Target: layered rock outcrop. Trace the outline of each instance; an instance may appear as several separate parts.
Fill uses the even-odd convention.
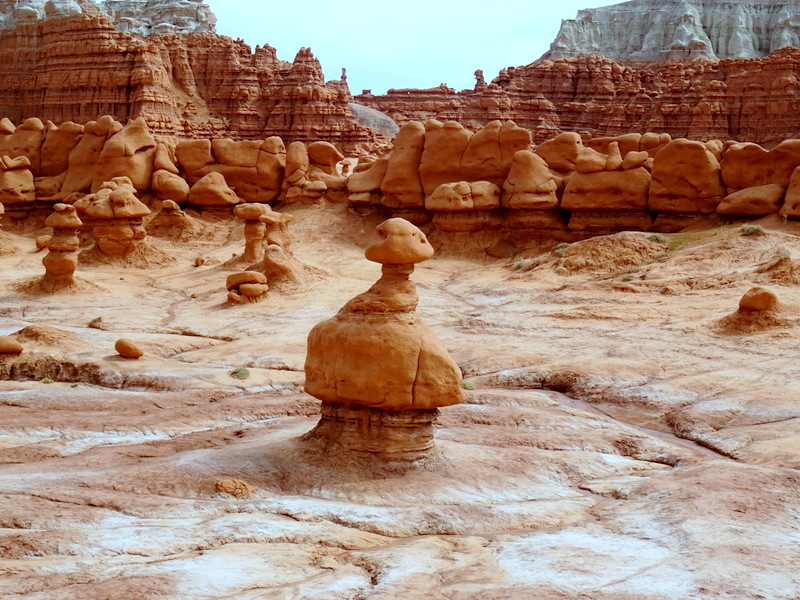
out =
[[[525,66],[503,69],[491,83],[459,92],[443,87],[426,90],[391,90],[384,96],[358,95],[354,101],[386,113],[401,125],[412,120],[455,120],[474,131],[492,120],[512,120],[518,125],[531,131],[535,142],[542,142],[563,131],[577,132],[585,139],[650,131],[704,141],[711,139],[734,140],[771,146],[787,138],[800,137],[800,102],[797,91],[800,87],[800,48],[782,48],[763,58],[688,61],[663,64],[624,64],[598,55],[538,61]]]
[[[786,46],[800,46],[800,10],[795,2],[787,0],[740,0],[721,2],[717,0],[633,0],[609,6],[580,10],[576,19],[562,21],[561,28],[544,59],[570,58],[583,54],[597,54],[619,61],[663,61],[701,58],[715,59],[764,57],[773,51]]]
[[[0,113],[18,124],[31,116],[57,123],[73,122],[84,124],[106,114],[121,122],[142,117],[154,134],[167,134],[183,138],[202,137],[229,137],[261,140],[276,134],[287,142],[325,140],[347,147],[375,139],[371,130],[357,123],[350,109],[351,96],[344,80],[325,82],[320,64],[307,49],[301,49],[293,63],[278,60],[275,49],[268,46],[252,49],[240,40],[232,40],[202,27],[193,35],[173,34],[174,26],[150,26],[152,37],[143,37],[115,29],[113,19],[101,11],[88,10],[65,16],[53,16],[45,20],[17,19],[13,29],[0,29]],[[119,22],[138,22],[137,10],[156,10],[160,5],[198,11],[205,5],[189,0],[169,3],[128,1],[108,4]],[[142,33],[131,24],[130,32]]]

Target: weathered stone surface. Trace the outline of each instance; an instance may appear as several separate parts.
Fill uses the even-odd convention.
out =
[[[420,410],[385,410],[358,405],[348,405],[323,401],[321,409],[322,416],[315,428],[304,436],[305,441],[321,445],[328,452],[345,450],[350,455],[375,457],[382,461],[414,461],[427,457],[434,445],[434,421],[438,415],[438,409]]]
[[[0,355],[4,354],[8,354],[15,355],[22,353],[24,348],[17,340],[12,337],[8,336],[0,336]]]
[[[726,196],[718,206],[716,210],[719,214],[756,216],[763,216],[778,213],[786,190],[778,184],[767,184],[743,189]]]
[[[425,261],[433,256],[434,250],[423,233],[415,226],[400,217],[387,220],[376,228],[370,243],[365,252],[365,256],[368,260],[382,264],[413,264]]]
[[[486,181],[472,182],[459,182],[440,185],[425,201],[425,208],[432,211],[455,212],[478,210],[491,210],[497,208],[500,203],[500,189],[493,183]]]
[[[212,172],[199,180],[190,190],[187,200],[189,204],[206,207],[220,207],[233,206],[242,201],[228,186],[224,176],[216,172]]]
[[[452,121],[444,123],[436,121],[430,121],[425,124],[425,144],[420,163],[419,172],[425,194],[430,196],[440,184],[462,180],[461,159],[465,152],[473,134],[467,130],[459,123]]]
[[[7,205],[22,205],[32,203],[35,199],[35,193],[34,179],[30,169],[30,161],[24,156],[17,158],[11,158],[3,155],[0,159],[0,203]]]
[[[503,184],[503,194],[501,202],[504,208],[521,209],[534,209],[542,210],[558,208],[559,202],[556,192],[558,188],[557,180],[542,157],[527,150],[522,150],[515,153],[507,179]]]
[[[158,170],[153,173],[151,184],[152,189],[160,199],[173,201],[177,203],[183,203],[187,201],[190,191],[189,185],[184,178],[167,170]]]
[[[670,142],[659,152],[654,161],[648,204],[651,210],[677,212],[713,212],[726,193],[726,189],[721,177],[721,168],[716,158],[701,142],[678,139]]]
[[[768,151],[756,144],[748,143],[731,145],[724,150],[723,159],[721,163],[723,180],[730,193],[748,188],[770,184],[776,184],[784,188],[788,187],[791,176],[796,167],[800,164],[800,140],[792,139],[783,141],[774,148]]]
[[[419,122],[413,121],[403,125],[395,138],[393,150],[386,165],[386,170],[380,188],[383,193],[383,203],[388,206],[399,207],[408,207],[423,206],[425,195],[419,171],[425,144],[425,126]]]
[[[774,292],[768,289],[761,287],[754,287],[744,294],[739,303],[739,310],[744,311],[767,311],[776,307],[778,303],[778,299]]]
[[[96,192],[104,182],[109,181],[116,177],[123,176],[128,177],[137,191],[142,192],[150,188],[156,149],[156,143],[149,131],[146,121],[141,117],[130,122],[114,135],[105,143],[99,156],[91,191]]]
[[[578,211],[587,210],[627,210],[646,209],[651,175],[643,167],[626,171],[605,171],[588,174],[578,173],[571,177],[566,187],[561,205],[565,209]]]
[[[748,0],[721,3],[713,0],[634,0],[615,5],[578,11],[577,19],[564,20],[556,38],[543,58],[556,59],[589,54],[600,54],[619,61],[657,61],[695,59],[758,58],[785,46],[800,46],[800,27],[792,17],[797,14],[797,5],[786,0],[763,2]]]

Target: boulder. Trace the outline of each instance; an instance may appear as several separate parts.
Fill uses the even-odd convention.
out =
[[[242,201],[236,194],[227,184],[224,176],[216,172],[211,172],[203,177],[192,186],[187,198],[187,202],[195,206],[206,207],[221,207],[234,206]]]

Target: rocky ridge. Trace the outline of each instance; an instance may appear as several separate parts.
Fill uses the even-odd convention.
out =
[[[446,86],[422,90],[390,90],[384,96],[358,95],[354,101],[384,112],[400,124],[413,120],[455,120],[475,131],[492,120],[511,120],[532,132],[536,142],[543,141],[562,131],[576,131],[584,138],[650,131],[699,140],[722,139],[773,145],[788,137],[798,137],[800,133],[797,90],[800,85],[800,49],[783,47],[766,57],[642,64],[624,64],[602,56],[585,56],[538,61],[525,66],[504,68],[489,84],[480,76],[474,89],[457,92]]]
[[[796,2],[782,0],[740,0],[721,2],[714,0],[632,0],[610,6],[581,10],[575,20],[564,20],[558,35],[543,59],[569,58],[585,54],[602,55],[617,61],[665,61],[698,59],[761,58],[780,48],[800,45],[800,16]]]

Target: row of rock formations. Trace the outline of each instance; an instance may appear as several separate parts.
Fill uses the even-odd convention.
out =
[[[146,38],[116,29],[111,16],[100,11],[82,11],[72,16],[52,16],[44,20],[16,18],[16,27],[0,30],[0,113],[16,122],[35,117],[61,124],[69,121],[85,124],[107,114],[122,122],[142,117],[154,133],[185,138],[204,136],[258,139],[276,135],[288,141],[327,140],[348,148],[375,139],[371,130],[359,124],[348,105],[352,99],[345,80],[325,82],[319,62],[308,49],[301,49],[293,63],[278,60],[275,49],[267,46],[252,49],[243,42],[207,31],[191,35],[159,33]],[[114,15],[128,14],[119,6]],[[187,0],[195,9],[201,5]]]
[[[493,121],[474,134],[456,122],[408,122],[399,131],[390,153],[374,160],[362,158],[352,174],[345,174],[345,157],[331,142],[285,143],[278,136],[259,141],[234,141],[226,138],[157,141],[141,118],[124,125],[107,116],[81,127],[70,122],[59,127],[33,118],[16,127],[7,119],[0,121],[0,199],[11,221],[23,219],[39,206],[74,205],[81,219],[124,219],[102,229],[104,254],[126,254],[144,235],[141,219],[151,212],[140,200],[165,202],[164,215],[181,222],[181,207],[232,212],[243,202],[249,206],[236,209],[255,248],[264,236],[262,224],[279,229],[286,226],[253,205],[328,200],[362,206],[377,206],[418,223],[432,222],[441,231],[472,231],[484,229],[598,233],[625,229],[675,231],[702,215],[754,218],[776,213],[793,220],[800,217],[800,140],[785,140],[769,151],[756,144],[717,140],[702,142],[653,133],[597,138],[584,142],[577,133],[564,133],[533,147],[530,132],[510,122]]]
[[[256,141],[223,138],[180,140],[154,137],[142,117],[123,125],[107,115],[84,125],[68,122],[59,126],[34,118],[28,119],[17,127],[8,119],[0,119],[0,202],[13,212],[24,214],[40,202],[73,204],[89,195],[101,195],[116,178],[124,177],[129,182],[130,192],[141,195],[150,191],[160,199],[201,207],[232,207],[241,202],[269,203],[280,200],[317,199],[325,195],[345,197],[347,178],[339,174],[338,166],[344,157],[330,142],[294,142],[286,146],[280,137],[274,136]]]
[[[442,231],[466,232],[487,229],[603,233],[628,229],[667,232],[678,231],[700,215],[718,214],[730,218],[755,218],[777,213],[786,218],[800,219],[800,140],[786,140],[769,151],[756,144],[714,140],[703,142],[652,133],[596,138],[584,143],[577,133],[563,133],[531,149],[529,132],[509,122],[494,121],[473,134],[457,122],[409,122],[400,129],[393,152],[348,179],[349,199],[354,204],[382,204],[418,222],[431,214],[434,225]]]
[[[602,56],[582,56],[550,60],[541,60],[522,67],[504,69],[488,84],[480,71],[475,89],[458,92],[444,85],[426,90],[398,89],[381,96],[363,94],[355,97],[356,102],[382,111],[399,123],[432,119],[458,121],[474,131],[493,120],[510,120],[532,131],[536,142],[541,142],[563,131],[579,132],[584,139],[647,131],[665,132],[672,136],[706,141],[711,139],[734,140],[772,146],[787,138],[800,137],[800,49],[783,47],[764,58],[672,62],[667,64],[624,64]]]

